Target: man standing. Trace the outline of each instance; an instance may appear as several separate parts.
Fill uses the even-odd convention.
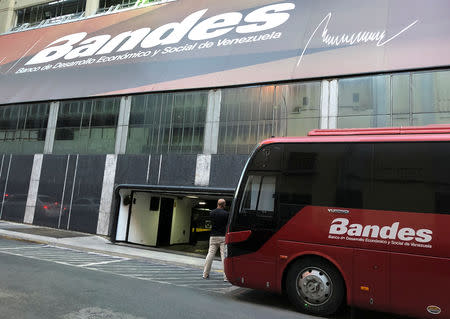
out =
[[[223,265],[224,261],[225,236],[228,219],[228,212],[224,210],[226,203],[224,199],[219,199],[217,204],[217,208],[210,212],[210,216],[212,224],[209,243],[209,248],[205,263],[203,274],[203,279],[208,279],[212,263],[217,250],[220,246],[221,259]],[[224,272],[224,281],[228,281],[227,280],[226,276]]]

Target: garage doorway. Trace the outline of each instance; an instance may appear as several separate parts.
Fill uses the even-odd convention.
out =
[[[113,226],[112,240],[152,247],[180,253],[187,253],[205,255],[207,251],[211,224],[209,218],[209,211],[216,208],[217,198],[225,198],[230,206],[233,190],[226,190],[220,193],[208,192],[204,189],[194,188],[182,189],[167,186],[165,190],[147,186],[140,188],[136,186],[120,185],[116,190],[116,215]]]
[[[161,198],[160,211],[159,221],[158,225],[157,246],[168,246],[170,245],[172,226],[173,217],[174,203],[174,199],[170,198]]]

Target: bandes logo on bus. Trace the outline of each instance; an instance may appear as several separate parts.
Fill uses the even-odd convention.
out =
[[[262,7],[251,12],[244,17],[241,12],[228,12],[211,17],[199,22],[208,9],[199,10],[186,17],[183,21],[170,23],[161,26],[152,31],[151,28],[142,28],[137,30],[124,32],[114,37],[108,34],[100,35],[85,39],[88,33],[82,32],[68,35],[55,40],[29,60],[25,65],[33,65],[50,62],[62,58],[69,60],[107,54],[114,52],[125,52],[135,49],[138,45],[143,49],[152,48],[158,46],[178,43],[187,36],[188,40],[197,41],[206,40],[222,36],[233,30],[239,34],[250,34],[275,28],[286,22],[291,15],[286,12],[295,9],[295,4],[286,2]]]
[[[412,228],[406,227],[400,228],[400,222],[394,222],[391,226],[368,225],[356,224],[358,223],[351,224],[347,218],[337,218],[333,220],[329,230],[329,235],[345,235],[351,237],[358,237],[388,240],[398,240],[406,242],[413,241],[420,243],[429,243],[432,239],[433,230],[427,229],[420,229],[416,230]]]

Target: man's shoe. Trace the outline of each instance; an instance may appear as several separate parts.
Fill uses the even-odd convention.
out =
[[[202,279],[209,279],[209,275],[207,276],[202,276]]]

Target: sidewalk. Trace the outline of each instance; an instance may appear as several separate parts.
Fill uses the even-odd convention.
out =
[[[118,243],[114,244],[109,241],[109,239],[99,236],[88,234],[31,225],[14,223],[6,221],[0,221],[0,237],[29,241],[63,247],[113,255],[134,258],[142,258],[172,263],[188,265],[203,268],[204,262],[204,258],[189,255],[177,252],[169,253],[156,248],[148,247],[137,248]],[[223,266],[220,261],[214,260],[212,269],[215,270],[223,271]]]

